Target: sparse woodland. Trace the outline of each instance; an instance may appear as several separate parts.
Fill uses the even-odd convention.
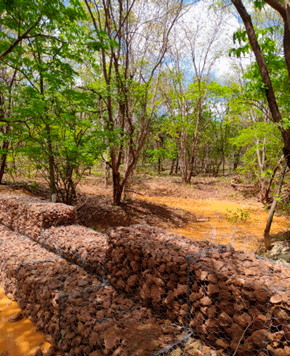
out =
[[[82,1],[40,0],[0,0],[0,183],[8,182],[20,176],[32,179],[36,176],[44,177],[52,197],[55,193],[60,201],[70,204],[76,202],[76,187],[83,175],[98,166],[104,176],[112,182],[113,203],[119,206],[136,171],[180,176],[183,183],[191,183],[192,177],[202,174],[216,176],[231,173],[234,177],[233,184],[253,188],[263,203],[270,204],[280,175],[285,164],[290,165],[289,90],[290,54],[289,13],[284,2],[278,0],[256,1],[202,1],[164,0],[158,1],[86,0]]]
[[[290,355],[290,326],[289,267],[263,258],[290,260],[289,221],[279,216],[273,223],[271,237],[270,229],[277,204],[289,217],[290,199],[290,182],[287,176],[290,166],[290,8],[287,0],[0,0],[0,283],[4,293],[16,298],[22,310],[49,339],[53,349],[46,356],[62,352],[66,355],[161,355],[168,356],[199,355],[282,356]],[[0,325],[0,334],[7,329]]]

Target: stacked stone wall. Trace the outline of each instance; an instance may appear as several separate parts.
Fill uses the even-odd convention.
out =
[[[47,335],[48,339],[60,348],[65,355],[114,356],[182,355],[195,354],[189,351],[195,337],[212,348],[207,355],[274,356],[290,355],[290,268],[286,265],[259,258],[253,255],[234,250],[231,246],[216,246],[200,241],[194,241],[145,225],[108,229],[108,237],[76,224],[75,209],[63,205],[41,202],[35,198],[1,195],[0,220],[4,226],[0,226],[0,282],[6,293],[16,298],[25,314]]]

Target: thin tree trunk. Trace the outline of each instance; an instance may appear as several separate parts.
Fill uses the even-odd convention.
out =
[[[193,142],[193,144],[191,154],[189,169],[189,173],[187,181],[188,181],[189,184],[191,180],[191,178],[193,175],[194,165],[195,157],[195,153],[198,142],[199,126],[201,121],[202,115],[202,99],[200,96],[198,103],[198,113],[197,120],[194,137]],[[201,91],[200,82],[199,80],[199,91]]]
[[[113,203],[116,205],[120,205],[123,191],[123,185],[121,184],[121,180],[120,173],[118,172],[113,172]]]
[[[2,145],[2,148],[3,152],[1,156],[0,178],[0,184],[2,184],[3,175],[4,175],[7,157],[7,151],[9,147],[9,143],[8,141],[4,141]],[[4,108],[4,97],[1,92],[0,95],[0,119],[4,119],[5,115]],[[2,133],[6,135],[10,132],[9,126],[7,126],[6,131],[7,132],[3,132],[5,131],[4,127]]]
[[[111,166],[110,168],[110,164],[107,160],[105,163],[104,172],[104,178],[105,188],[107,188],[109,184],[110,172]]]
[[[175,172],[176,176],[178,174],[179,166],[179,157],[178,154],[176,160]]]
[[[2,155],[1,159],[0,174],[0,184],[2,184],[2,181],[5,170],[7,158],[8,153],[7,152],[9,147],[9,143],[8,141],[4,141],[2,146],[2,150],[5,150],[3,154]]]
[[[177,159],[172,159],[172,162],[170,171],[169,175],[172,175],[173,173],[176,160]]]
[[[270,235],[269,234],[275,211],[277,204],[277,198],[274,198],[269,214],[269,215],[266,226],[264,232],[264,242],[266,250],[269,250],[271,247]],[[278,187],[277,196],[279,196],[281,192],[282,187],[285,174],[288,166],[286,162],[283,171],[281,175]]]
[[[52,200],[54,195],[57,193],[55,174],[55,166],[53,150],[52,144],[51,133],[50,125],[46,123],[45,125],[45,129],[47,137],[48,160],[49,181],[50,195],[50,199]],[[40,85],[40,93],[44,98],[44,81],[43,76],[42,69],[39,65]],[[39,51],[37,54],[38,54],[39,63],[41,63],[41,59]]]
[[[48,152],[49,174],[49,180],[50,194],[51,198],[54,193],[55,195],[57,191],[56,186],[55,175],[54,158],[52,145],[51,138],[51,134],[49,125],[46,125],[47,141]]]

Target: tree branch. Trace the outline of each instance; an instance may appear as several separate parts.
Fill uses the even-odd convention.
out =
[[[36,27],[39,22],[41,18],[41,15],[34,24],[30,27],[20,36],[3,52],[0,55],[0,61],[3,58],[13,50],[17,45],[20,42],[24,39],[27,38],[28,35],[34,27]]]

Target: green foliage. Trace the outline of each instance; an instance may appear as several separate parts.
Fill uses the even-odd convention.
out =
[[[234,224],[241,222],[242,223],[246,223],[248,219],[251,212],[251,210],[250,208],[246,209],[237,208],[237,210],[234,210],[226,209],[226,213],[225,214],[226,220]]]
[[[9,142],[12,151],[6,148],[0,150],[0,154],[8,154],[9,169],[14,162],[20,162],[23,171],[38,170],[50,181],[52,169],[58,190],[63,191],[68,182],[77,184],[81,174],[94,165],[103,154],[109,161],[108,152],[113,152],[120,167],[125,167],[124,158],[127,154],[137,160],[142,153],[145,163],[142,168],[166,162],[170,164],[186,155],[187,163],[192,162],[206,170],[208,166],[213,173],[218,171],[221,164],[230,164],[233,159],[233,150],[243,152],[243,171],[255,177],[264,178],[270,176],[281,148],[281,141],[278,128],[266,120],[267,112],[263,109],[266,89],[256,64],[250,65],[244,76],[245,85],[242,89],[238,84],[224,85],[205,76],[188,78],[185,73],[174,66],[150,77],[155,64],[152,53],[139,58],[135,52],[133,35],[137,21],[133,12],[129,13],[119,32],[117,23],[118,11],[112,10],[116,17],[105,23],[103,10],[98,13],[96,29],[87,10],[80,1],[44,0],[0,0],[0,54],[6,51],[18,37],[31,28],[29,33],[1,60],[0,94],[5,98],[2,108],[6,118],[0,124],[0,142]],[[279,40],[275,37],[280,30],[272,20],[267,25],[261,16],[262,27],[256,22],[258,39],[266,60],[282,113],[284,127],[290,127],[289,110],[290,85],[284,61],[279,52]],[[250,51],[245,29],[240,29],[232,36],[238,48],[232,49],[230,53],[239,57]],[[256,151],[267,153],[263,170],[258,168]],[[264,4],[264,0],[256,0],[253,5],[260,10]],[[160,25],[145,23],[153,30],[159,33]],[[143,144],[146,140],[146,132],[151,132],[145,148],[141,150]],[[98,9],[92,6],[93,14],[97,14]],[[127,15],[120,6],[120,13]],[[250,113],[256,118],[253,123]],[[126,51],[131,44],[130,53]],[[160,89],[155,93],[156,85]]]
[[[15,33],[24,31],[32,23],[33,27],[27,36],[3,59],[8,76],[14,72],[19,82],[15,88],[0,81],[0,92],[11,101],[6,99],[4,108],[9,119],[10,132],[1,138],[16,143],[15,152],[30,159],[36,169],[41,170],[50,182],[50,188],[57,191],[62,195],[65,202],[71,202],[71,195],[75,193],[75,185],[85,170],[91,167],[108,146],[106,131],[101,129],[95,109],[95,97],[90,93],[81,93],[76,87],[79,66],[89,57],[90,53],[86,51],[89,35],[82,26],[86,16],[79,2],[74,0],[67,4],[59,0],[48,1],[42,0],[37,0],[37,5],[30,1],[20,1],[15,0],[12,7],[4,8],[0,22],[4,29],[0,36],[3,40],[0,46],[0,52],[9,46],[15,40]],[[101,35],[105,42],[105,33]]]

